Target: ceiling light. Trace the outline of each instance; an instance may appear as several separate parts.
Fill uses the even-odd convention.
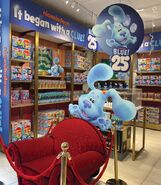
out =
[[[141,12],[145,10],[142,8],[143,9],[138,9],[136,10],[137,12]]]
[[[156,26],[153,22],[152,25],[152,27],[155,27]]]
[[[80,8],[78,8],[77,7],[76,12],[79,12],[80,10]]]
[[[66,0],[65,3],[68,4],[69,2],[69,0]]]
[[[73,1],[71,5],[71,8],[75,8],[76,3]]]

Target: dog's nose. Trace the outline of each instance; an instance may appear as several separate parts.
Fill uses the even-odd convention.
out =
[[[123,31],[119,34],[124,37],[125,37],[126,33],[127,32]]]
[[[85,108],[91,108],[91,104],[90,101],[86,100],[83,101],[84,107]]]

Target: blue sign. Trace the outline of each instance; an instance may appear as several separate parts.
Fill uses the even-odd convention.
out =
[[[12,0],[11,3],[11,16],[10,14],[11,19],[11,23],[34,30],[50,35],[59,39],[61,39],[68,42],[73,42],[78,45],[85,47],[86,47],[87,39],[86,37],[88,32],[88,28],[79,24],[68,18],[66,18],[61,15],[55,11],[44,8],[34,3],[30,0],[23,2],[25,1],[19,0]]]
[[[126,5],[122,4],[115,4],[106,8],[102,11],[98,17],[96,24],[92,29],[93,34],[95,35],[98,42],[103,51],[110,55],[111,56],[112,66],[113,70],[119,72],[126,72],[129,70],[130,66],[130,55],[136,52],[140,46],[143,40],[144,34],[144,28],[142,20],[138,13],[132,8]]]
[[[10,92],[9,87],[10,89],[9,82],[9,37],[10,33],[9,26],[9,20],[10,4],[10,0],[1,0],[0,3],[0,134],[2,137],[6,145],[9,141],[10,113]]]
[[[140,47],[137,52],[140,52],[153,51],[161,50],[161,32],[153,32],[155,33],[150,33],[145,35],[144,38],[144,39]]]

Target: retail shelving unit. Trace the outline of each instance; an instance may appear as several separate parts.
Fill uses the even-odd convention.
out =
[[[159,79],[161,75],[161,69],[155,69],[155,66],[152,66],[150,70],[150,67],[148,66],[153,65],[155,65],[155,60],[154,59],[159,60],[157,59],[161,58],[161,51],[154,51],[150,52],[138,53],[138,55],[137,53],[138,59],[144,60],[144,59],[148,61],[146,64],[143,64],[143,69],[144,67],[146,68],[141,70],[138,68],[136,73],[137,82],[139,78],[140,78],[143,80],[138,83],[138,82],[135,83],[136,88],[142,89],[143,95],[144,96],[138,99],[142,101],[142,105],[146,107],[148,107],[161,108],[161,94],[156,97],[155,98],[155,93],[156,95],[160,93],[161,93],[161,84],[156,81],[160,81],[158,80],[153,80],[153,83],[151,83],[151,77],[156,77],[156,79]],[[157,130],[161,130],[161,121],[160,124],[156,124],[154,119],[154,122],[150,124],[146,123],[146,128]],[[138,121],[137,126],[141,126],[141,128],[143,124],[142,123]],[[161,65],[161,59],[160,61],[160,65],[158,62],[158,66]],[[151,64],[151,60],[152,61],[154,60],[154,62]],[[144,78],[147,79],[149,80],[144,80]],[[149,122],[148,116],[147,119]],[[148,97],[151,96],[153,97]],[[151,71],[152,70],[154,71]]]
[[[73,43],[68,44],[68,46],[61,41],[61,45],[53,41],[52,40],[52,36],[50,40],[48,36],[46,40],[43,34],[39,34],[38,32],[32,32],[28,34],[28,32],[19,33],[19,29],[15,26],[11,32],[11,39],[12,35],[19,36],[31,40],[34,45],[34,59],[30,60],[16,59],[11,56],[10,61],[11,65],[22,65],[26,63],[27,65],[31,65],[34,70],[33,79],[31,80],[10,80],[10,89],[20,87],[29,90],[32,95],[32,102],[23,104],[16,104],[14,105],[10,103],[11,113],[10,117],[10,121],[18,119],[22,119],[26,118],[25,113],[30,112],[30,118],[28,118],[32,120],[32,125],[33,137],[38,137],[38,112],[42,110],[53,109],[53,108],[58,109],[64,109],[66,113],[66,117],[70,116],[68,112],[68,107],[69,103],[76,103],[77,99],[74,99],[74,91],[83,89],[84,82],[82,83],[74,83],[74,73],[82,73],[86,71],[85,69],[75,68],[74,65],[74,56],[75,50],[81,49]],[[64,69],[64,73],[57,77],[52,76],[48,74],[40,74],[38,70],[39,52],[39,48],[40,46],[52,49],[65,50],[63,51],[70,50],[72,55],[71,62],[71,67],[65,67],[65,53],[64,55],[63,64],[61,64]],[[39,102],[39,93],[46,92],[56,92],[59,91],[70,91],[70,99],[68,100],[60,101],[56,102],[48,101]],[[67,82],[66,83],[66,87],[60,87],[56,88],[50,87],[43,87],[39,86],[40,80],[48,81],[49,80],[53,81],[54,80],[59,81],[63,80]],[[71,81],[69,82],[66,81],[66,72],[71,72]],[[12,129],[10,126],[10,142],[12,138]],[[12,49],[12,44],[11,47]],[[42,36],[43,35],[43,39]]]

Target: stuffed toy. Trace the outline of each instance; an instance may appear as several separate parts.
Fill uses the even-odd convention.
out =
[[[60,60],[58,59],[60,58],[56,57],[53,59],[53,64],[51,68],[52,69],[48,71],[50,75],[51,73],[51,76],[55,76],[56,77],[60,75],[60,74],[64,72],[64,69],[60,66],[62,65],[59,65]]]
[[[98,64],[93,67],[89,72],[87,78],[87,83],[91,91],[87,94],[82,95],[79,97],[78,104],[69,104],[69,111],[72,116],[83,119],[93,124],[98,127],[103,131],[105,131],[110,128],[111,128],[111,121],[107,114],[108,113],[103,110],[105,102],[107,102],[108,98],[111,97],[112,99],[112,109],[115,115],[116,116],[123,121],[127,121],[132,119],[135,117],[136,113],[136,109],[135,105],[131,102],[123,99],[119,96],[118,92],[114,89],[112,89],[108,90],[105,94],[100,90],[95,88],[94,83],[97,81],[106,81],[113,77],[113,71],[111,67],[106,64],[101,63],[103,64]]]
[[[101,24],[99,24],[95,25],[92,29],[93,34],[97,37],[103,37],[107,31],[107,30],[111,30],[111,38],[106,39],[106,43],[108,47],[118,47],[122,46],[123,47],[127,47],[128,44],[134,44],[137,42],[137,38],[131,35],[131,33],[135,33],[137,29],[137,25],[134,23],[131,24],[131,27],[130,25],[131,21],[131,19],[129,15],[126,15],[122,8],[116,5],[109,7],[108,13],[113,17],[113,22],[112,24],[111,20],[107,19]],[[129,26],[130,26],[130,28],[128,28]]]

